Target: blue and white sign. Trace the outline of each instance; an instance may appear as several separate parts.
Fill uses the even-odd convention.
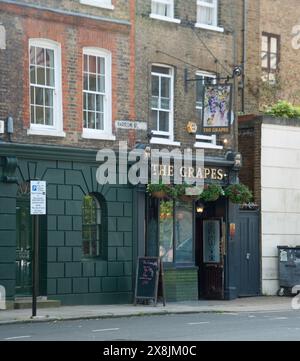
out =
[[[31,215],[46,215],[46,182],[44,181],[31,181],[30,183],[31,195],[30,200],[31,198]]]

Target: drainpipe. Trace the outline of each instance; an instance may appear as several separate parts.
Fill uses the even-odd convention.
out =
[[[243,67],[242,86],[243,84],[242,91],[242,111],[244,114],[245,110],[245,84],[246,78],[245,74],[246,72],[247,52],[247,37],[248,33],[247,24],[247,18],[248,4],[248,0],[243,0],[243,27],[242,31],[243,35],[243,42],[242,61]]]

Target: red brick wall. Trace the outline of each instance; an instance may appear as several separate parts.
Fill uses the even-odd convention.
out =
[[[82,139],[82,92],[83,84],[82,73],[83,47],[95,47],[109,50],[112,54],[112,121],[124,119],[135,120],[134,97],[134,75],[135,69],[134,28],[129,25],[91,19],[92,18],[57,14],[53,12],[18,6],[14,5],[0,4],[0,20],[6,28],[8,41],[7,51],[3,52],[3,56],[7,57],[6,68],[0,69],[0,77],[9,77],[8,85],[18,83],[17,90],[20,99],[11,108],[11,112],[15,120],[15,132],[13,140],[26,143],[51,144],[101,148],[105,146],[112,146],[112,142]],[[64,130],[66,134],[65,138],[26,135],[30,124],[29,73],[29,38],[43,38],[52,40],[61,44],[62,56],[62,99]],[[130,12],[127,19],[133,23],[135,8],[135,0],[130,0]],[[16,59],[10,59],[10,48],[19,48],[21,55]],[[131,144],[134,140],[134,134],[129,135],[119,134],[129,140]],[[17,25],[18,29],[12,27],[13,23]]]
[[[246,185],[250,188],[254,195],[254,200],[259,206],[261,203],[261,119],[253,117],[240,117],[239,122],[239,151],[241,152],[243,159],[243,166],[240,172],[240,181]]]

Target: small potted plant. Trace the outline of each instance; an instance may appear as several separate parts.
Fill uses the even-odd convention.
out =
[[[211,185],[206,185],[202,194],[200,198],[204,201],[209,202],[213,202],[218,200],[219,198],[220,197],[225,195],[225,194],[221,186],[219,185],[213,184],[209,184]]]
[[[235,184],[227,187],[225,191],[225,195],[229,198],[232,203],[237,204],[245,204],[251,202],[253,195],[249,188],[246,185],[242,184]]]

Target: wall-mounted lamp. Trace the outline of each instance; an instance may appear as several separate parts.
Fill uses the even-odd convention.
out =
[[[198,204],[197,202],[196,209],[197,214],[201,214],[205,211],[204,210],[205,207],[203,203],[199,202]]]
[[[239,65],[238,65],[234,67],[233,70],[233,78],[235,77],[239,77],[243,75],[243,67]]]

